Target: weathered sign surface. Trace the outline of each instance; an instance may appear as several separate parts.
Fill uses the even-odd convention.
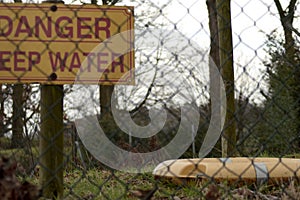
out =
[[[133,31],[134,27],[133,7],[113,6],[79,5],[47,4],[0,4],[0,83],[14,83],[18,82],[27,83],[38,83],[71,84],[75,83],[94,84],[130,84],[134,83],[134,53],[133,49],[134,37]]]

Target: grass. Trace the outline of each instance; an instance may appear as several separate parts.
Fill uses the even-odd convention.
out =
[[[151,173],[137,174],[114,171],[101,167],[97,167],[84,171],[80,166],[70,163],[71,167],[66,168],[64,176],[64,199],[68,200],[79,199],[87,200],[92,199],[98,200],[107,199],[118,199],[133,200],[138,198],[134,196],[133,192],[139,190],[150,190],[156,187],[158,188],[152,199],[164,200],[165,199],[179,199],[183,200],[206,199],[288,199],[300,199],[300,185],[296,180],[289,183],[283,183],[276,185],[266,185],[258,186],[254,184],[247,184],[229,183],[225,182],[216,184],[209,181],[190,180],[180,185],[164,179],[159,180],[154,178]],[[12,157],[19,162],[25,160],[27,164],[31,156],[26,154],[24,150],[16,149],[10,149],[8,150],[1,150],[0,154]],[[37,185],[38,183],[38,173],[31,176],[28,175],[20,177],[23,181],[26,180]],[[32,148],[31,151],[35,158],[38,156],[37,148]],[[300,158],[299,154],[285,156],[287,157]],[[66,155],[71,153],[67,150]]]
[[[160,200],[171,199],[191,200],[198,199],[296,199],[300,199],[300,186],[295,180],[288,183],[275,186],[263,185],[259,187],[254,184],[248,184],[242,185],[235,183],[227,183],[225,182],[216,184],[212,182],[204,181],[191,180],[181,184],[176,184],[168,180],[157,180],[150,173],[140,174],[134,174],[104,169],[93,168],[85,172],[79,169],[69,171],[64,174],[64,182],[65,186],[64,195],[64,199],[70,200],[75,199],[83,199],[87,200],[92,199],[98,200],[109,199],[116,199],[133,200],[138,198],[133,195],[134,191],[141,190],[150,190],[157,186],[157,190],[152,199],[156,199]],[[26,180],[38,184],[38,177],[31,177]]]

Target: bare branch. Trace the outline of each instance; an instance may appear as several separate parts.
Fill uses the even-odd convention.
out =
[[[286,27],[286,28],[293,32],[298,36],[300,37],[300,32],[291,25],[287,26]]]
[[[283,19],[285,17],[284,10],[282,8],[281,4],[279,0],[274,0],[276,6],[280,16],[280,19]]]
[[[289,11],[287,12],[291,13],[294,13],[295,9],[295,7],[297,0],[291,0],[289,6],[288,5]]]
[[[291,0],[289,5],[288,8],[288,13],[287,17],[290,18],[291,22],[291,25],[293,23],[294,15],[295,8],[296,2],[298,0]]]
[[[111,4],[109,5],[116,5],[114,4],[118,3],[119,0],[112,0]]]
[[[104,5],[108,5],[108,0],[102,0],[102,4]]]

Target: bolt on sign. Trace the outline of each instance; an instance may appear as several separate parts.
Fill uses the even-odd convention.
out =
[[[134,27],[133,7],[121,6],[74,5],[52,4],[6,4],[2,3],[0,6],[0,83],[37,83],[70,84],[76,83],[91,84],[134,84],[134,53],[133,49],[134,37],[133,31]]]

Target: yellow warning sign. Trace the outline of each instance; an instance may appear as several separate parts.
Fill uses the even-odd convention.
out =
[[[0,4],[0,83],[42,83],[65,84],[81,83],[86,84],[132,84],[134,81],[134,51],[133,47],[134,41],[134,36],[133,32],[134,26],[133,7],[116,6],[79,5],[47,4]]]

